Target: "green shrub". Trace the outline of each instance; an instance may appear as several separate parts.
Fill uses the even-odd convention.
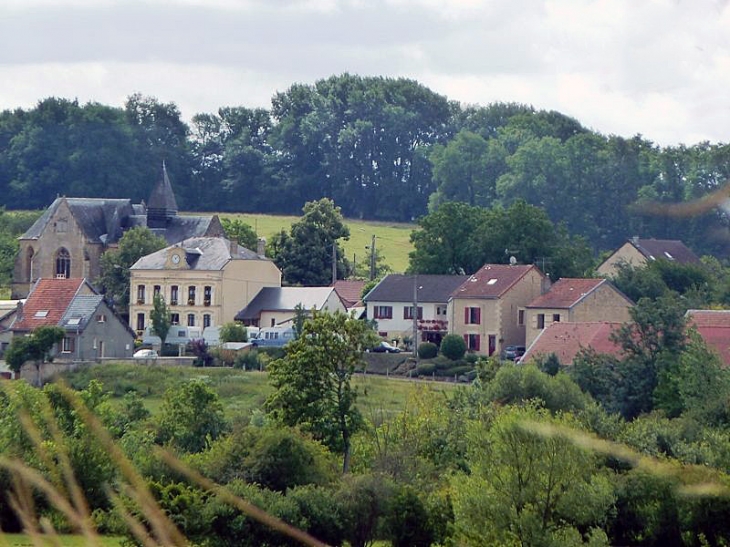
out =
[[[248,351],[240,352],[235,358],[233,366],[234,368],[246,370],[259,370],[263,368],[263,365],[258,350],[252,350]]]
[[[454,334],[449,334],[444,337],[441,343],[441,353],[445,356],[453,361],[459,360],[463,358],[466,352],[466,343],[461,336]]]
[[[420,344],[418,348],[418,354],[419,358],[424,359],[431,359],[436,357],[438,353],[438,347],[433,343],[429,342],[425,342]]]
[[[418,366],[415,370],[416,375],[421,376],[429,376],[433,375],[436,370],[436,365],[433,363],[423,363]]]

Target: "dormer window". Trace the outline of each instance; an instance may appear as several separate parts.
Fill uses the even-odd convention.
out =
[[[35,312],[34,317],[39,318],[44,318],[48,316],[49,310],[39,310]]]

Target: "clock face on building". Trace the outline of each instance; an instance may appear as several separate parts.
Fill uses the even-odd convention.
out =
[[[180,260],[180,255],[178,254],[173,254],[171,258],[173,264],[179,264]]]

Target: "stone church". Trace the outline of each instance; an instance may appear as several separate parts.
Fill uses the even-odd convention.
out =
[[[125,231],[136,226],[146,226],[170,244],[176,243],[191,237],[215,237],[224,236],[224,231],[217,216],[178,215],[178,207],[166,169],[163,162],[161,177],[153,189],[148,203],[132,204],[130,199],[82,198],[58,197],[36,222],[19,239],[20,249],[16,259],[13,275],[12,299],[25,298],[36,281],[41,278],[85,278],[93,281],[100,276],[100,257],[106,250],[116,248]]]

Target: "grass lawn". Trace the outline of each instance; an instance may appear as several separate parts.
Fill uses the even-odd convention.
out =
[[[0,535],[0,547],[25,547],[35,545],[31,537],[25,534],[6,534],[4,533]],[[65,547],[83,547],[87,545],[85,538],[79,535],[59,535],[56,537],[47,539],[43,544],[50,546],[59,544]],[[122,538],[100,536],[99,540],[99,544],[105,547],[117,547],[122,545]],[[56,538],[60,541],[58,543],[54,542]]]
[[[257,409],[261,409],[265,400],[272,390],[266,373],[256,372],[245,372],[237,369],[221,368],[171,367],[138,365],[107,365],[86,368],[65,375],[66,381],[76,389],[84,389],[92,379],[98,379],[113,398],[120,399],[127,391],[135,391],[144,398],[145,406],[154,414],[159,410],[164,394],[167,389],[193,379],[203,379],[218,393],[227,417],[246,415]],[[405,408],[409,395],[424,389],[437,394],[450,393],[459,387],[455,384],[440,382],[422,382],[372,375],[356,375],[354,382],[359,394],[357,404],[363,414],[370,419],[391,415]]]
[[[394,272],[403,273],[408,267],[408,253],[414,249],[410,241],[411,231],[417,226],[413,224],[393,223],[344,219],[350,230],[350,240],[342,242],[348,260],[360,262],[366,260],[366,247],[371,245],[373,235],[376,235],[376,248],[381,254],[385,263],[391,267]],[[268,239],[283,229],[288,231],[292,223],[300,218],[293,216],[276,216],[272,215],[219,213],[220,217],[239,219],[253,227],[259,235]]]

